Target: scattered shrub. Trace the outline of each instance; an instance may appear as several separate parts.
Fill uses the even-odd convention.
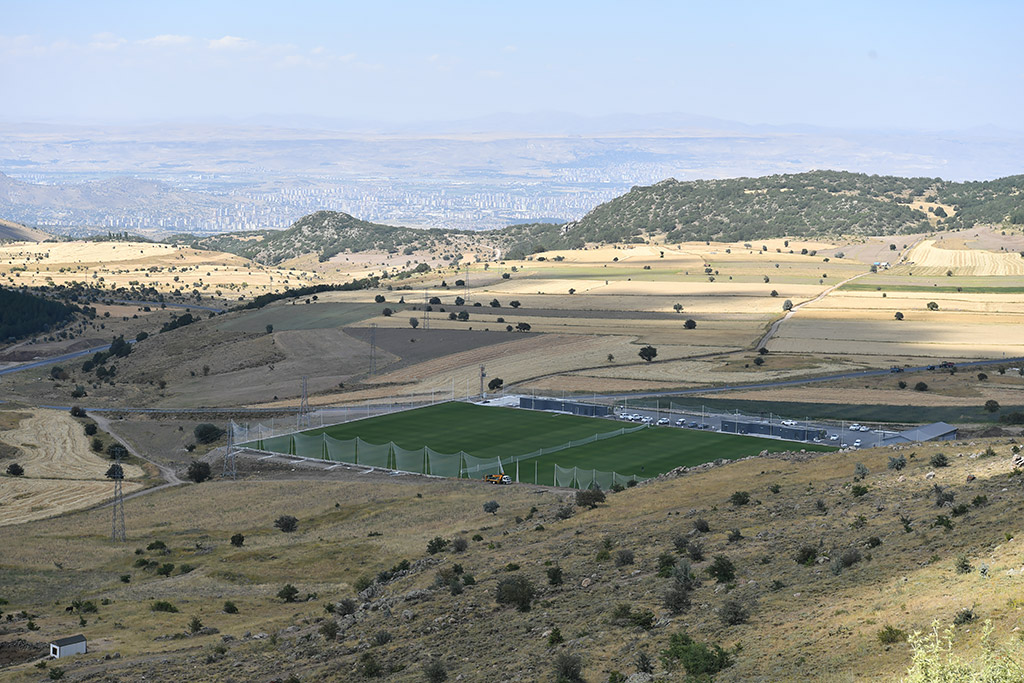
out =
[[[211,478],[212,477],[210,464],[202,461],[192,461],[189,465],[187,471],[187,478],[196,483],[200,483]]]
[[[667,578],[671,576],[675,568],[676,562],[675,556],[667,552],[662,552],[658,558],[658,577]]]
[[[734,655],[715,644],[707,645],[697,642],[684,633],[680,632],[670,636],[668,648],[662,651],[661,656],[664,664],[670,668],[677,664],[681,664],[689,677],[703,677],[708,680],[721,671],[732,666],[734,662]]]
[[[168,601],[154,601],[150,607],[151,611],[157,612],[178,613],[178,608]]]
[[[804,545],[799,548],[795,557],[794,558],[797,563],[807,566],[813,566],[817,558],[818,552],[817,548],[812,545]]]
[[[356,667],[356,672],[363,677],[368,678],[372,678],[381,676],[383,672],[383,667],[372,652],[367,651],[361,655]]]
[[[720,610],[719,615],[723,624],[727,626],[739,625],[745,623],[749,620],[750,613],[748,608],[738,599],[727,599],[723,604]]]
[[[563,572],[561,568],[556,566],[557,567],[551,567],[547,569],[548,584],[554,586],[562,585],[563,581]]]
[[[556,683],[583,683],[582,672],[582,660],[579,655],[563,652],[559,652],[555,657],[553,664]]]
[[[283,515],[275,519],[274,526],[283,532],[288,533],[296,531],[298,526],[298,521],[296,517],[289,515]]]
[[[374,646],[382,646],[390,643],[393,639],[392,635],[386,630],[381,630],[372,635],[371,641]]]
[[[434,659],[424,665],[423,671],[425,680],[429,683],[443,683],[448,680],[448,673],[444,664],[439,659]]]
[[[889,470],[900,471],[906,467],[907,461],[906,457],[902,455],[889,457],[887,467]]]
[[[21,465],[15,462],[10,464],[6,469],[7,474],[13,476],[22,476],[25,470]]]
[[[949,463],[948,458],[942,453],[937,453],[931,457],[929,461],[932,467],[938,468],[943,467],[947,467]]]
[[[974,621],[977,617],[971,608],[963,608],[958,610],[953,619],[953,626],[959,626]]]
[[[287,584],[278,591],[277,597],[288,603],[295,602],[299,593],[298,589],[289,583]]]
[[[595,508],[598,504],[606,502],[606,497],[603,491],[599,489],[588,489],[577,491],[575,497],[576,505],[580,507],[587,507],[591,509]]]
[[[499,604],[515,606],[521,612],[529,611],[536,592],[534,585],[530,580],[522,576],[514,576],[500,580],[496,590],[496,600]]]
[[[868,476],[869,472],[868,468],[862,463],[857,462],[855,466],[854,471],[854,480],[862,480]]]
[[[907,633],[900,629],[887,624],[886,626],[877,633],[877,638],[881,644],[889,645],[904,642],[907,638]]]
[[[444,551],[451,542],[439,536],[435,536],[432,540],[428,542],[427,548],[427,552],[432,555]]]
[[[958,557],[958,558],[954,566],[957,574],[968,574],[973,571],[973,567],[965,554]]]
[[[730,503],[735,506],[742,506],[748,504],[750,500],[750,494],[746,491],[735,491],[730,497]]]
[[[620,626],[629,626],[636,627],[646,630],[653,628],[655,614],[649,610],[641,610],[633,611],[631,607],[628,603],[619,603],[613,610],[610,619],[610,623]]]
[[[723,555],[719,555],[714,557],[711,565],[706,569],[707,573],[719,583],[729,583],[735,579],[735,566],[729,558]]]
[[[238,609],[235,603],[231,601],[226,601],[223,606],[223,612],[230,614],[238,614]]]
[[[615,565],[620,567],[634,564],[635,558],[633,551],[626,549],[618,550],[615,556]]]
[[[949,505],[952,505],[956,495],[951,491],[947,491],[941,486],[937,484],[933,486],[932,492],[935,497],[935,501],[936,507],[941,507]]]
[[[466,551],[468,547],[468,542],[465,537],[457,536],[452,541],[451,545],[454,552],[460,553]]]
[[[851,491],[853,497],[861,497],[867,494],[869,489],[865,486],[857,484],[852,486]]]
[[[732,529],[729,533],[727,539],[728,543],[734,543],[739,541],[743,539],[744,537],[739,529]]]
[[[483,510],[488,513],[492,514],[496,514],[497,510],[500,508],[500,504],[496,501],[492,500],[493,501],[488,501],[483,504]]]
[[[231,537],[230,542],[232,546],[237,547],[242,547],[245,539],[244,535],[240,533],[236,533]]]
[[[711,530],[708,522],[702,518],[699,518],[693,522],[693,528],[697,531],[701,533],[707,533]]]
[[[695,562],[701,561],[705,558],[703,545],[698,542],[694,542],[689,545],[687,550],[689,558]]]

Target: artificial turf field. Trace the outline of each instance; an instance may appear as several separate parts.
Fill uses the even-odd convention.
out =
[[[510,458],[631,425],[618,420],[583,417],[519,409],[450,402],[432,406],[306,431],[310,436],[325,433],[334,438],[343,440],[358,437],[373,444],[384,444],[390,441],[405,449],[416,449],[425,446],[442,453],[465,452],[479,458]],[[757,454],[764,450],[771,452],[798,450],[831,451],[831,447],[669,427],[653,427],[633,433],[610,438],[522,461],[519,466],[520,481],[552,484],[555,463],[563,468],[576,467],[650,478],[680,466],[692,466],[719,459],[735,459]],[[264,441],[264,449],[287,453],[287,436]],[[506,466],[506,473],[515,476],[515,464]]]

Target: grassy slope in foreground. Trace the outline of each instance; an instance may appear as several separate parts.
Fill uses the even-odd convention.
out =
[[[509,458],[622,427],[623,423],[610,420],[461,403],[446,403],[409,411],[312,430],[309,434],[325,433],[339,439],[361,438],[372,443],[394,442],[403,448],[414,449],[426,446],[443,453],[456,453],[461,450],[477,457],[496,457]],[[669,428],[652,428],[643,431],[600,441],[529,460],[520,465],[520,479],[532,481],[536,472],[538,484],[552,481],[553,465],[594,469],[650,477],[683,465],[691,466],[723,458],[735,459],[757,454],[764,450],[771,452],[804,449],[822,451],[833,450],[828,447],[749,437]],[[268,450],[286,450],[287,442],[282,438],[264,441]]]

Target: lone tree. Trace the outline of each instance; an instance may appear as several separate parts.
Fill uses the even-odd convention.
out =
[[[274,521],[274,526],[283,532],[288,533],[296,531],[298,526],[298,521],[296,517],[289,515],[282,515]]]
[[[245,539],[244,535],[240,533],[236,533],[231,537],[230,541],[232,546],[237,547],[243,547]]]
[[[677,314],[682,312],[683,308],[683,306],[679,303],[673,304],[673,308]]]
[[[419,326],[419,322],[418,318],[414,317],[410,317],[409,319],[409,323],[412,328],[415,329]]]
[[[194,429],[194,435],[197,441],[204,444],[209,444],[214,442],[224,435],[224,430],[213,424],[207,423],[198,424]]]
[[[1001,405],[995,400],[987,400],[984,405],[984,409],[988,412],[993,413],[999,411]]]
[[[894,315],[895,320],[900,321],[904,319],[904,314],[901,312],[897,311]]]
[[[492,391],[497,391],[502,389],[503,385],[503,379],[497,377],[492,379],[488,383],[488,390]]]
[[[519,308],[521,304],[518,300],[514,300],[509,302],[509,305],[513,308]]]
[[[13,476],[22,476],[24,473],[24,468],[19,464],[15,462],[10,464],[6,469],[7,474]]]
[[[274,328],[272,324],[267,324],[265,328],[267,334],[269,334],[273,333]]]
[[[684,323],[684,328],[689,330],[690,329],[695,329],[697,325],[696,321],[692,319],[687,319]]]
[[[928,385],[924,382],[923,381],[915,384],[914,389],[914,390],[919,391],[927,391],[928,389]]]
[[[793,306],[792,300],[786,299],[783,304],[783,309],[784,311],[788,311],[792,310]]]
[[[648,345],[649,346],[642,347],[638,353],[639,357],[640,357],[647,362],[651,362],[657,355],[657,350],[655,347]]]
[[[529,332],[531,329],[531,324],[524,322],[520,322],[516,324],[516,329],[521,332]]]
[[[936,302],[932,301],[927,304],[927,306],[928,310],[935,311],[939,309],[939,305]]]
[[[488,501],[483,504],[483,510],[488,513],[492,514],[496,514],[497,510],[500,508],[500,504],[496,501],[492,500],[493,501]]]
[[[196,483],[200,483],[211,478],[211,468],[209,463],[197,460],[190,463],[187,472],[187,477],[192,481]]]

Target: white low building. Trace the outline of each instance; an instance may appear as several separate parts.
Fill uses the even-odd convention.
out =
[[[77,635],[55,640],[50,643],[50,656],[54,658],[60,658],[78,654],[83,654],[87,653],[87,641],[84,635]]]

